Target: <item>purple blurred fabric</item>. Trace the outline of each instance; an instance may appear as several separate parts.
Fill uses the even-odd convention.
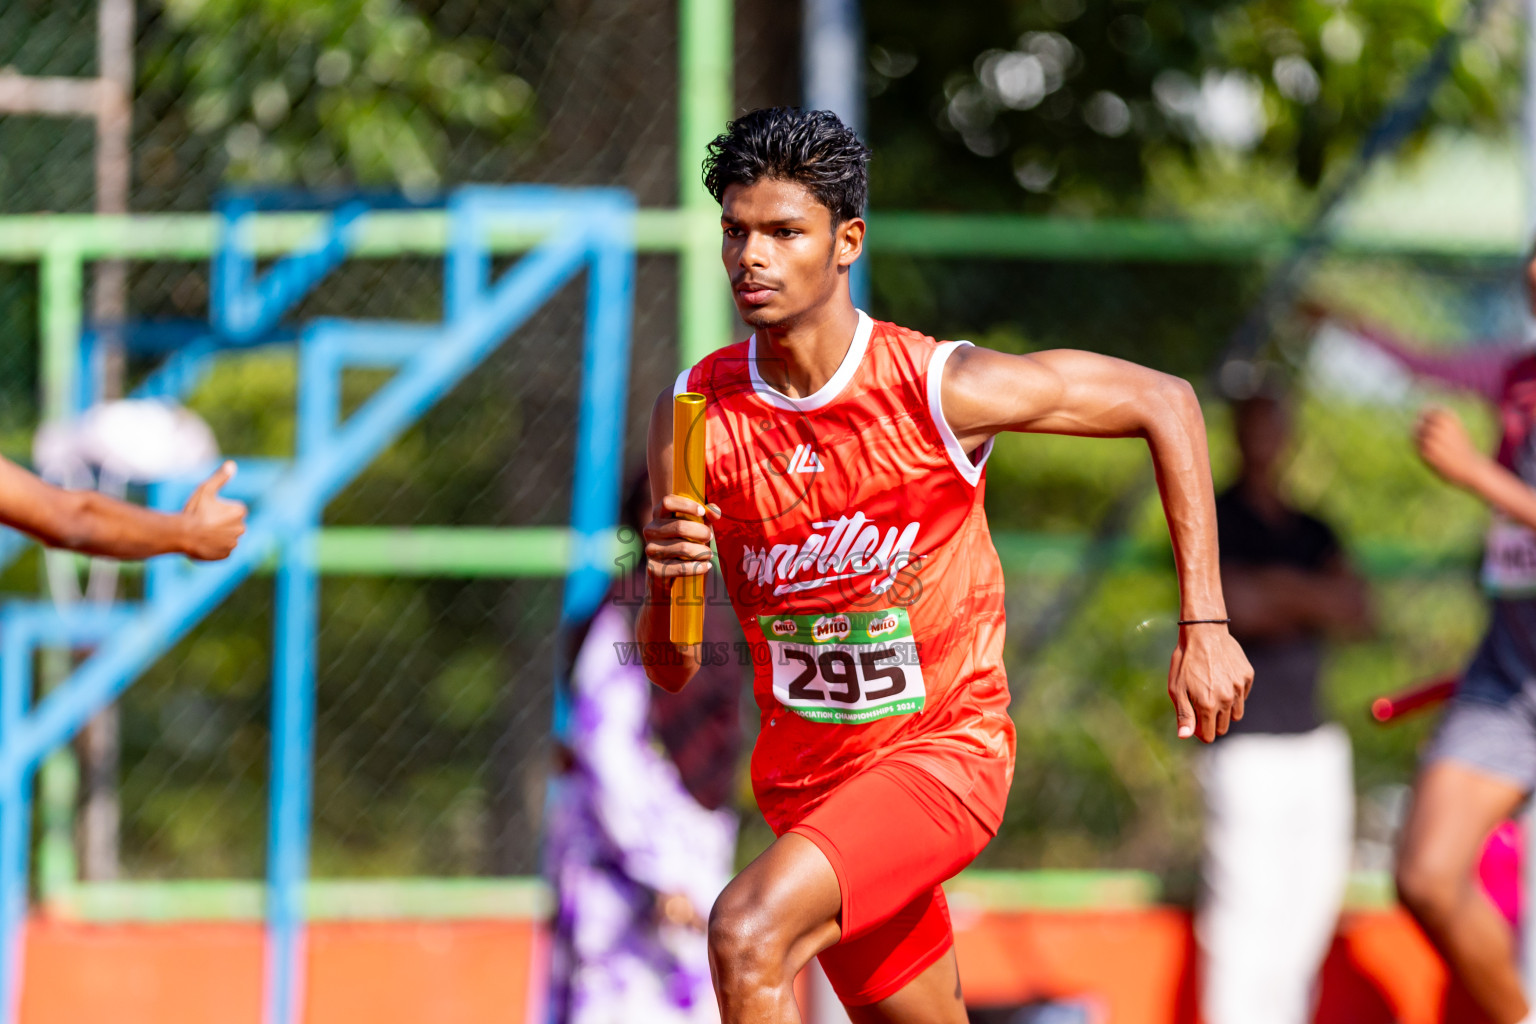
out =
[[[742,630],[724,592],[724,584],[718,572],[708,576],[712,590],[705,609],[704,636],[707,652],[695,677],[678,694],[652,688],[649,719],[652,732],[676,767],[688,792],[706,808],[713,809],[728,805],[735,797],[736,770],[742,747],[741,697],[751,680],[750,665],[742,656],[748,652]]]
[[[626,664],[617,653],[634,640],[629,614],[607,601],[590,624],[571,673],[570,767],[554,781],[546,839],[546,868],[557,897],[552,956],[551,1017],[558,1024],[616,1024],[634,1022],[717,1024],[719,1018],[710,980],[705,937],[700,931],[661,922],[656,915],[657,894],[684,894],[703,918],[732,873],[738,819],[729,809],[708,809],[692,796],[649,725],[653,688],[639,663]]]
[[[1529,348],[1517,342],[1501,342],[1444,352],[1419,350],[1408,345],[1377,326],[1352,321],[1347,323],[1350,332],[1392,358],[1416,377],[1434,381],[1452,388],[1471,392],[1497,405],[1503,394],[1506,376],[1515,362],[1529,354]]]

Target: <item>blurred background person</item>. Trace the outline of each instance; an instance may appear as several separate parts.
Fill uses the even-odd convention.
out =
[[[1494,511],[1485,539],[1482,584],[1491,601],[1490,623],[1422,759],[1398,853],[1396,880],[1400,897],[1471,997],[1495,1024],[1530,1021],[1530,1006],[1517,969],[1515,931],[1478,880],[1476,868],[1489,834],[1516,811],[1536,784],[1536,357],[1525,343],[1479,346],[1453,354],[1419,352],[1376,327],[1351,324],[1353,332],[1422,378],[1475,394],[1495,406],[1502,433],[1494,457],[1477,450],[1461,420],[1449,409],[1430,407],[1419,417],[1414,440],[1424,462],[1445,481],[1479,498]],[[1536,259],[1528,258],[1525,270],[1528,299],[1536,311]]]
[[[1323,521],[1289,506],[1279,487],[1292,432],[1288,403],[1273,391],[1234,404],[1232,413],[1241,463],[1239,480],[1216,500],[1222,574],[1232,632],[1249,656],[1256,675],[1244,717],[1203,754],[1199,775],[1205,807],[1204,895],[1197,915],[1197,937],[1202,956],[1202,1013],[1207,1024],[1301,1024],[1312,1019],[1316,975],[1330,946],[1350,867],[1354,815],[1351,752],[1346,732],[1324,718],[1318,699],[1318,684],[1327,636],[1365,632],[1371,620],[1365,585],[1350,567],[1332,529]]]
[[[711,657],[682,692],[673,695],[651,685],[634,651],[633,617],[644,589],[642,561],[632,575],[620,577],[592,619],[576,632],[564,769],[554,785],[545,862],[557,896],[553,957],[552,1018],[561,1024],[623,1024],[719,1021],[708,962],[705,928],[713,901],[733,873],[738,819],[731,807],[742,740],[740,699],[747,675],[740,630],[722,594],[714,594],[706,610],[704,640]],[[635,537],[652,516],[648,476],[641,470],[627,490],[623,521]]]

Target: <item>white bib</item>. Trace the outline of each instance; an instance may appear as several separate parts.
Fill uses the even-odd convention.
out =
[[[915,713],[924,707],[925,686],[917,648],[904,607],[877,611],[823,615],[759,615],[759,622],[771,653],[774,698],[786,708],[811,721],[835,724],[862,724],[890,716]]]
[[[1484,588],[1492,595],[1507,598],[1518,598],[1536,595],[1536,532],[1497,515],[1487,533],[1482,575]]]

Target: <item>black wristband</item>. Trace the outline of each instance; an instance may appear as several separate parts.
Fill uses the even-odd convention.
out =
[[[1230,618],[1220,618],[1218,619],[1203,619],[1181,620],[1177,621],[1179,626],[1184,626],[1200,624],[1230,624]]]

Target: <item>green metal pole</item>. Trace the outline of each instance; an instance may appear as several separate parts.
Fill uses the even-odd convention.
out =
[[[82,322],[83,281],[81,256],[77,249],[65,243],[54,243],[44,252],[40,268],[40,329],[42,344],[42,398],[44,419],[53,423],[69,417],[76,392],[79,370],[79,341]]]
[[[679,354],[682,365],[690,366],[712,350],[730,341],[736,321],[719,260],[718,207],[701,182],[701,165],[709,143],[724,129],[733,112],[733,0],[679,0],[679,204],[685,215],[685,241],[679,259]]]
[[[1270,259],[1294,245],[1295,237],[1281,225],[1231,222],[1213,224],[1107,218],[1058,218],[997,214],[961,214],[879,211],[870,213],[870,252],[941,258],[1022,259],[1148,263],[1228,263]],[[212,256],[216,241],[215,218],[201,214],[109,215],[0,215],[0,262],[44,262],[53,250],[76,259],[202,260]],[[1436,259],[1464,261],[1507,261],[1521,258],[1524,244],[1517,231],[1450,236],[1397,234],[1343,227],[1332,241],[1331,256],[1343,259]],[[683,146],[680,167],[684,198],[695,189],[695,206],[679,209],[641,209],[635,217],[636,248],[643,253],[683,253],[691,247],[690,223],[704,223],[713,260],[717,259],[716,208],[698,182],[705,146],[725,124],[726,112],[703,122],[698,139]],[[447,246],[446,216],[439,211],[382,211],[370,215],[356,230],[350,257],[360,259],[442,255]],[[256,215],[253,230],[255,253],[262,258],[284,254],[310,241],[324,223],[316,214],[282,213]],[[495,253],[523,252],[545,236],[543,230],[523,226],[490,232],[486,241]]]
[[[83,280],[81,252],[66,240],[58,240],[46,249],[40,267],[41,386],[44,421],[58,422],[70,417],[79,381],[79,339],[82,326]],[[77,867],[74,846],[74,822],[78,769],[72,750],[66,746],[55,751],[43,761],[38,780],[43,837],[38,849],[37,871],[42,898],[49,903],[61,897],[65,889],[74,883]],[[69,674],[71,658],[69,650],[55,648],[42,650],[39,668],[39,686],[43,693],[55,687]]]
[[[204,214],[95,215],[28,214],[0,216],[0,261],[31,262],[45,259],[51,250],[71,251],[81,259],[106,258],[200,260],[213,256],[217,241],[216,218]],[[354,231],[350,256],[357,258],[391,258],[408,255],[442,255],[448,247],[447,215],[438,210],[372,212]],[[256,256],[279,256],[309,242],[326,225],[324,216],[307,213],[280,213],[255,215],[252,236]],[[636,211],[634,228],[636,247],[641,252],[675,252],[683,248],[684,214],[678,210],[653,208]],[[485,240],[494,253],[524,252],[548,235],[548,228],[522,225],[490,229]]]
[[[407,528],[333,527],[317,531],[316,562],[318,571],[330,575],[387,575],[399,577],[528,578],[564,576],[570,570],[572,546],[569,530],[560,527],[487,528],[459,527],[413,527]],[[634,546],[623,544],[616,533],[612,543],[611,558],[619,564]]]
[[[75,810],[78,793],[78,765],[70,747],[64,746],[47,756],[39,773],[39,806],[41,834],[37,851],[37,879],[39,902],[50,911],[64,907],[78,883],[78,867],[74,840]],[[50,649],[45,655],[43,671],[55,681],[64,677],[69,668],[67,652]]]

